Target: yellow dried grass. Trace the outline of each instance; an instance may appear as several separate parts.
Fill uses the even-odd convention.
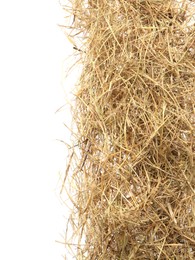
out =
[[[75,145],[71,148],[71,162],[67,167],[66,178],[67,186],[71,185],[67,191],[73,204],[73,208],[70,220],[73,231],[71,235],[67,234],[65,244],[71,246],[77,259],[111,259],[115,260],[140,259],[195,259],[195,168],[194,164],[195,138],[195,28],[193,20],[194,10],[192,1],[153,0],[149,1],[143,0],[71,0],[71,7],[69,11],[73,18],[69,36],[74,45],[75,51],[79,53],[83,68],[75,94],[75,104],[73,108],[74,120],[77,126],[77,130],[74,134]]]

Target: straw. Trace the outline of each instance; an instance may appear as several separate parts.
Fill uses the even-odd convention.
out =
[[[74,51],[80,55],[83,69],[75,91],[75,102],[72,108],[74,120],[77,128],[74,134],[74,144],[70,151],[71,160],[66,172],[66,189],[73,204],[70,220],[72,224],[72,233],[67,235],[65,244],[73,249],[76,259],[104,260],[109,259],[117,260],[138,259],[195,259],[195,171],[194,158],[195,152],[195,46],[194,1],[147,0],[87,0],[72,0],[69,11],[73,18],[73,24],[67,26],[69,35],[74,41]]]

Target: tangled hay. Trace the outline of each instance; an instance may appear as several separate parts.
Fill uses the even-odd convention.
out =
[[[69,11],[73,18],[69,37],[73,37],[75,44],[74,48],[84,66],[75,94],[75,104],[73,108],[74,120],[77,126],[74,146],[71,151],[70,160],[66,174],[66,190],[73,204],[73,209],[70,218],[73,232],[66,240],[67,245],[76,246],[75,255],[77,259],[103,260],[152,259],[195,259],[195,167],[194,163],[195,141],[195,47],[194,1],[150,0],[72,0]],[[71,185],[68,192],[67,185]]]

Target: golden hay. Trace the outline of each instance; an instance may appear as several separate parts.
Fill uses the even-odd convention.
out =
[[[66,245],[72,247],[77,259],[99,260],[156,259],[195,259],[195,167],[194,162],[195,140],[195,48],[194,1],[148,0],[71,0],[71,7],[64,7],[72,16],[69,37],[75,45],[74,49],[80,56],[83,68],[75,94],[75,104],[73,108],[74,120],[77,126],[75,141],[71,151],[64,190],[68,193],[73,206],[70,222],[72,226],[72,233],[67,232]]]

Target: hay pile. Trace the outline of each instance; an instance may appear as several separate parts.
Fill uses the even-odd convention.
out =
[[[74,35],[75,51],[80,56],[83,66],[83,70],[77,88],[73,111],[77,129],[74,146],[71,151],[71,161],[67,171],[71,185],[71,199],[74,205],[70,220],[73,230],[71,240],[67,238],[66,245],[76,244],[76,259],[104,260],[113,259],[195,259],[195,168],[194,164],[195,136],[195,26],[191,16],[195,12],[189,12],[189,6],[194,11],[192,1],[179,3],[169,0],[87,0],[72,0],[70,12],[73,16],[70,35]]]

